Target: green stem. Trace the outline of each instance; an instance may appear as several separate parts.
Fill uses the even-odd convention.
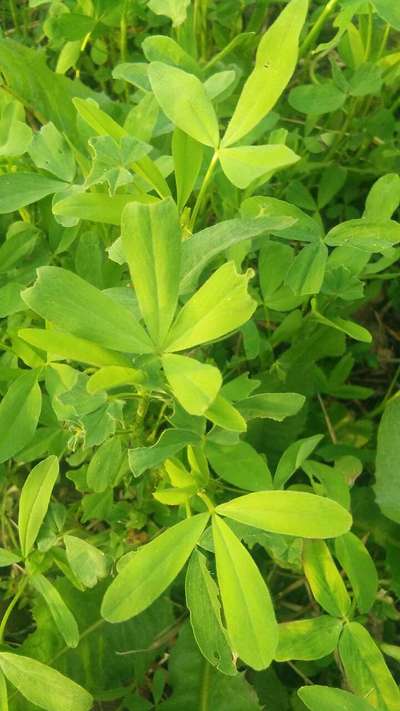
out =
[[[339,0],[329,0],[315,23],[301,45],[299,51],[299,55],[300,57],[304,56],[309,49],[313,44],[318,37],[321,31],[323,26],[333,11]]]
[[[213,503],[209,497],[203,492],[198,492],[197,494],[199,498],[203,500],[207,507],[208,511],[212,514],[214,513],[215,507]]]
[[[209,699],[210,676],[211,666],[207,660],[204,660],[204,666],[201,686],[200,695],[199,711],[208,711],[209,707],[208,703]]]
[[[200,210],[203,206],[207,190],[216,166],[219,156],[217,151],[215,151],[207,170],[202,184],[195,203],[191,217],[190,224],[190,229],[192,233]]]
[[[126,15],[127,5],[125,1],[121,15],[120,24],[120,61],[125,63],[127,54],[127,20]]]
[[[4,635],[6,626],[10,616],[14,608],[21,596],[28,582],[28,578],[26,576],[20,579],[16,593],[9,604],[3,616],[0,626],[0,644],[2,644],[4,639]]]

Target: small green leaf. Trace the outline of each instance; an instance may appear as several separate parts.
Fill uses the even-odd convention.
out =
[[[4,548],[0,548],[0,568],[9,566],[19,562],[21,560],[21,556],[14,553]]]
[[[187,14],[187,9],[190,4],[190,0],[150,0],[148,5],[151,10],[158,15],[164,15],[169,17],[172,21],[174,27],[178,27],[186,20]]]
[[[288,99],[290,105],[296,110],[304,114],[310,114],[314,116],[335,112],[342,107],[346,99],[346,94],[337,88],[333,81],[325,81],[324,83],[299,85],[295,87],[290,91]]]
[[[351,601],[343,581],[336,567],[331,555],[328,547],[324,541],[314,541],[304,541],[303,558],[304,572],[313,594],[318,603],[331,615],[337,617],[344,617],[348,615],[351,605]]]
[[[145,203],[146,204],[156,202],[157,198],[152,195],[148,195],[135,187],[130,193],[124,194],[109,195],[108,193],[84,193],[80,192],[69,194],[53,203],[53,212],[56,216],[69,218],[87,220],[120,226],[124,208],[134,200]]]
[[[129,367],[109,365],[101,368],[90,377],[87,383],[87,390],[90,394],[94,394],[104,390],[112,389],[124,385],[137,385],[143,383],[146,377],[143,371]]]
[[[187,571],[185,587],[187,607],[189,608],[191,625],[199,648],[206,659],[221,672],[232,676],[237,673],[225,628],[222,623],[220,602],[218,596],[218,588],[208,569],[206,557],[195,549],[190,559]]]
[[[98,581],[106,576],[108,571],[104,553],[83,539],[69,535],[65,535],[64,540],[68,562],[74,574],[77,578],[85,587],[90,588],[94,587]]]
[[[225,174],[232,183],[237,187],[243,189],[247,188],[252,182],[259,178],[277,170],[296,163],[300,158],[297,154],[285,145],[257,145],[255,146],[242,146],[230,148],[224,148],[219,152],[219,156],[222,168]]]
[[[171,584],[186,562],[205,528],[209,517],[209,513],[202,513],[187,519],[169,528],[158,536],[152,541],[139,549],[125,565],[107,590],[103,600],[101,614],[108,621],[114,623],[130,619],[144,610]]]
[[[29,154],[36,166],[52,173],[58,178],[63,181],[70,182],[74,179],[75,173],[75,161],[73,153],[69,145],[61,134],[51,122],[43,125],[39,132],[34,133],[32,142],[29,148]]]
[[[336,649],[343,626],[341,620],[327,616],[318,617],[279,624],[279,641],[277,650],[275,656],[275,660],[279,662],[294,660],[310,661],[320,659],[330,654]]]
[[[243,432],[247,429],[245,421],[239,411],[225,398],[220,394],[218,394],[211,406],[207,410],[205,413],[206,417],[212,421],[215,424],[224,429],[236,432]]]
[[[10,386],[0,404],[0,431],[2,435],[0,443],[0,462],[4,462],[22,450],[31,440],[35,432],[40,415],[42,399],[40,387],[37,382],[37,374],[33,371],[28,371],[19,376]]]
[[[47,578],[42,575],[38,574],[30,578],[30,582],[37,592],[42,595],[49,609],[51,615],[58,630],[62,636],[67,646],[73,648],[77,647],[80,638],[78,626],[74,616],[65,603],[57,589],[53,586]]]
[[[222,141],[224,147],[231,145],[250,132],[273,107],[291,78],[297,62],[299,36],[306,17],[307,7],[307,0],[291,0],[263,36],[259,44],[256,57],[256,65],[244,85],[239,100]]]
[[[96,366],[113,366],[117,365],[128,364],[129,360],[115,351],[108,350],[90,341],[70,334],[62,331],[58,331],[54,329],[38,329],[30,328],[19,330],[18,334],[20,338],[34,346],[57,358],[62,357],[69,360],[74,360]]]
[[[158,466],[166,460],[179,452],[186,446],[200,444],[200,436],[191,431],[180,429],[167,429],[161,435],[158,441],[152,447],[139,447],[129,450],[129,465],[135,477],[139,476],[147,470]]]
[[[33,468],[27,478],[21,492],[19,504],[18,529],[21,548],[24,557],[27,557],[32,549],[47,511],[49,504],[53,488],[57,479],[59,471],[58,459],[53,454],[42,461]]]
[[[219,143],[219,136],[218,121],[212,104],[201,81],[195,76],[179,69],[160,62],[152,62],[149,67],[149,77],[153,91],[159,104],[168,118],[180,129],[202,144],[217,148]]]
[[[248,282],[252,275],[250,271],[243,275],[237,273],[233,262],[227,262],[216,271],[185,304],[178,314],[170,330],[165,349],[169,352],[184,350],[203,343],[219,338],[236,329],[248,320],[254,311],[256,304],[247,291]]]
[[[328,250],[326,246],[323,242],[315,242],[305,246],[298,254],[295,258],[286,275],[284,283],[296,294],[301,295],[307,295],[318,294],[321,289],[325,274],[325,270],[328,256]]]
[[[289,491],[267,491],[248,494],[234,499],[226,503],[218,505],[216,509],[219,514],[243,523],[269,532],[309,538],[328,538],[341,535],[349,530],[352,520],[350,514],[342,507],[332,500],[305,492]]]
[[[172,154],[174,162],[174,170],[177,193],[177,204],[179,212],[181,212],[191,194],[197,180],[202,163],[203,157],[203,145],[194,139],[186,133],[176,128],[173,134],[172,141]]]
[[[255,669],[260,670],[269,666],[275,654],[278,641],[278,629],[270,596],[268,589],[253,559],[235,535],[221,518],[214,516],[213,521],[213,535],[219,588],[230,641],[234,652],[246,663]]]
[[[310,711],[373,711],[373,707],[365,700],[341,689],[331,688],[317,685],[301,687],[298,691],[299,697]]]
[[[251,445],[246,442],[240,441],[236,444],[232,446],[215,443],[209,441],[206,446],[206,455],[214,471],[225,481],[247,491],[261,491],[272,488],[272,482],[271,475],[265,460]]]
[[[113,437],[101,444],[94,454],[89,463],[86,476],[88,485],[93,491],[98,492],[104,491],[109,487],[113,487],[121,464],[122,456],[121,440],[117,437]]]
[[[58,327],[80,338],[85,338],[113,350],[137,353],[149,353],[153,350],[151,342],[144,330],[127,309],[75,274],[61,268],[48,266],[37,269],[38,278],[34,286],[22,292],[22,297],[29,307],[45,319],[51,321]]]
[[[285,450],[280,459],[277,466],[274,478],[274,489],[281,489],[291,477],[295,473],[314,450],[324,436],[322,435],[316,435],[295,441]]]
[[[372,0],[372,3],[375,8],[376,12],[389,24],[394,28],[400,32],[400,9],[398,5],[390,0]]]
[[[365,209],[363,216],[367,221],[385,221],[390,219],[400,204],[400,176],[395,173],[389,173],[378,178],[372,186],[366,198]]]
[[[353,533],[349,532],[335,540],[335,554],[351,583],[360,613],[365,615],[370,610],[376,598],[378,590],[378,577],[375,565],[368,551],[362,541]]]
[[[9,173],[0,176],[0,214],[7,214],[38,201],[51,194],[64,190],[69,187],[67,183],[36,173]]]
[[[250,396],[238,403],[238,408],[243,417],[247,420],[257,418],[267,418],[281,422],[287,417],[295,415],[303,406],[305,402],[305,396],[295,393],[263,393]]]
[[[339,246],[348,245],[369,253],[380,252],[382,253],[390,247],[400,242],[400,224],[392,220],[380,221],[372,221],[362,218],[347,221],[333,227],[328,233],[325,239],[326,244],[330,246]]]
[[[203,415],[215,399],[222,384],[222,377],[217,367],[201,363],[193,358],[172,354],[167,354],[162,357],[162,362],[165,374],[173,393],[182,406],[191,414],[196,415]]]
[[[34,659],[17,654],[0,652],[0,668],[10,683],[30,702],[47,711],[89,711],[92,707],[93,701],[92,697],[85,689],[50,667]]]
[[[176,310],[178,296],[181,248],[181,233],[178,213],[174,202],[169,198],[151,205],[145,205],[135,202],[130,203],[123,211],[121,224],[123,248],[127,259],[132,279],[142,314],[151,337],[156,345],[161,347],[167,334]]]
[[[385,662],[383,655],[366,629],[360,623],[352,622],[345,626],[339,642],[339,654],[349,686],[357,696],[365,697],[371,705],[380,711],[394,711],[400,707],[400,691]]]
[[[400,523],[400,490],[398,484],[398,473],[400,466],[400,445],[398,437],[400,425],[400,398],[397,397],[386,405],[378,430],[378,435],[375,478],[376,482],[374,488],[377,503],[384,515],[396,523]]]

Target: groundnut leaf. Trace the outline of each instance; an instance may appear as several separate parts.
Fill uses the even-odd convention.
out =
[[[158,536],[152,541],[138,550],[122,569],[108,589],[104,597],[101,610],[102,617],[112,623],[120,622],[132,618],[148,607],[173,581],[186,562],[200,537],[203,532],[209,518],[209,514],[205,513],[189,518],[169,528]]]
[[[18,530],[22,553],[26,557],[30,552],[34,544],[47,511],[52,491],[58,476],[59,468],[58,460],[56,456],[52,455],[42,461],[33,468],[27,478],[22,489],[19,502]]]
[[[341,535],[349,530],[352,520],[350,514],[341,506],[331,499],[321,497],[310,493],[293,491],[265,491],[248,494],[217,506],[217,510],[219,514],[243,523],[269,532],[309,538],[328,538]]]

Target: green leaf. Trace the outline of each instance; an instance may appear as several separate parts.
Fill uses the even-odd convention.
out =
[[[39,132],[34,133],[32,142],[28,151],[30,156],[37,167],[48,171],[53,174],[62,181],[70,182],[74,179],[75,173],[75,161],[73,153],[69,145],[53,123],[49,122],[42,127]]]
[[[189,358],[185,356],[171,354],[167,354],[162,357],[162,363],[166,377],[174,395],[184,409],[193,415],[203,415],[215,399],[222,384],[222,377],[219,370],[215,367],[208,364],[201,363],[193,358]]]
[[[175,313],[178,297],[180,265],[181,232],[178,213],[174,202],[169,198],[151,205],[132,202],[123,211],[121,224],[123,248],[126,256],[141,311],[148,330],[155,344],[161,348],[167,334]]]
[[[6,567],[15,563],[17,563],[21,560],[21,556],[3,548],[0,548],[0,567]]]
[[[333,113],[342,107],[346,99],[346,94],[341,91],[331,80],[320,84],[313,84],[299,85],[295,87],[290,91],[288,99],[290,105],[296,110],[304,114],[310,114],[317,116],[328,113]]]
[[[317,446],[323,437],[323,435],[316,435],[295,441],[285,450],[280,459],[277,466],[274,478],[274,489],[281,489],[291,477],[302,465]]]
[[[398,474],[400,463],[400,444],[398,439],[398,435],[400,424],[400,399],[396,398],[386,405],[378,430],[378,434],[375,477],[376,481],[374,488],[377,503],[384,515],[396,523],[400,523],[400,492],[398,484]]]
[[[305,492],[289,491],[264,491],[245,495],[234,499],[226,503],[218,505],[216,509],[219,514],[243,523],[269,532],[309,538],[329,538],[344,534],[349,530],[352,520],[350,514],[342,507],[332,500]]]
[[[352,622],[345,626],[339,642],[339,654],[349,686],[357,695],[367,698],[369,703],[380,711],[393,711],[400,707],[400,691],[385,662],[382,654],[366,629],[360,623]]]
[[[295,258],[286,275],[284,283],[296,294],[305,295],[318,294],[321,289],[325,274],[325,270],[328,257],[328,250],[326,246],[323,242],[315,242],[305,246],[298,254]]]
[[[234,219],[224,221],[206,228],[183,242],[182,247],[182,262],[180,291],[185,294],[195,288],[198,278],[205,267],[213,258],[225,250],[269,231],[279,234],[295,222],[294,218],[282,216],[272,217],[249,219]]]
[[[117,140],[129,135],[130,134],[107,114],[99,108],[96,102],[91,99],[85,100],[76,97],[73,102],[79,114],[90,127],[95,131],[97,135],[104,136],[108,135]],[[170,192],[168,185],[156,165],[149,156],[144,156],[132,166],[138,174],[147,179],[156,190],[161,197],[169,196]]]
[[[366,343],[371,343],[372,339],[371,333],[365,328],[356,323],[338,316],[333,316],[327,317],[319,312],[316,307],[316,301],[312,300],[312,313],[314,318],[321,323],[334,329],[344,333],[354,339]]]
[[[165,461],[165,459],[172,457],[188,445],[197,445],[201,441],[199,435],[189,430],[175,429],[170,428],[164,431],[157,442],[152,447],[139,447],[129,450],[129,465],[135,477],[139,476],[147,470],[157,467]]]
[[[35,432],[40,415],[42,399],[40,387],[37,382],[37,374],[33,371],[23,373],[13,382],[7,391],[0,404],[0,431],[2,435],[0,443],[0,462],[4,462],[22,450],[31,440]]]
[[[67,183],[35,173],[9,173],[0,176],[0,214],[7,214],[38,201],[51,194],[64,190],[68,187]]]
[[[53,329],[38,329],[31,328],[27,329],[19,329],[18,336],[28,343],[48,353],[51,361],[51,355],[70,360],[74,360],[96,366],[114,366],[118,364],[128,364],[129,360],[120,355],[115,351],[108,350],[90,341],[78,337],[62,331],[57,331]]]
[[[9,711],[8,699],[8,695],[6,681],[3,673],[0,670],[0,708],[4,711]]]
[[[137,385],[143,383],[146,377],[143,371],[131,367],[115,366],[111,365],[111,366],[102,367],[93,374],[89,379],[87,383],[87,390],[90,394],[94,394],[104,390],[112,389],[124,385]]]
[[[158,15],[164,15],[169,17],[172,21],[173,27],[177,27],[185,21],[187,16],[187,9],[190,4],[190,0],[150,0],[148,5],[151,10]]]
[[[390,247],[400,242],[400,224],[392,220],[380,221],[370,221],[363,218],[350,220],[337,225],[328,232],[325,239],[326,244],[330,246],[339,246],[348,245],[369,253],[379,252],[383,252]]]
[[[295,415],[303,407],[305,400],[304,396],[296,393],[263,393],[250,396],[238,403],[238,408],[243,417],[247,420],[257,418],[267,418],[281,422],[286,418]]]
[[[272,488],[272,482],[271,475],[265,460],[251,445],[246,442],[240,441],[236,444],[232,446],[215,443],[209,441],[206,446],[206,455],[213,469],[223,480],[247,491],[261,491]]]
[[[275,656],[275,660],[279,662],[294,660],[310,661],[320,659],[330,654],[336,649],[343,626],[341,620],[327,616],[318,617],[279,624],[279,641],[277,650]]]
[[[58,630],[62,636],[67,646],[73,648],[77,647],[80,638],[78,626],[74,616],[63,600],[59,592],[50,582],[47,578],[42,575],[38,574],[30,578],[30,582],[37,592],[42,595],[49,609],[51,615]]]
[[[106,576],[108,571],[104,553],[83,539],[69,535],[65,535],[64,540],[68,562],[75,576],[85,587],[90,588],[94,587],[98,581]]]
[[[233,676],[237,673],[225,628],[222,623],[220,602],[218,596],[218,588],[208,569],[206,556],[196,550],[192,553],[187,570],[185,587],[187,608],[189,608],[191,624],[196,641],[202,653],[209,663],[225,674]]]
[[[160,62],[183,70],[197,76],[201,76],[201,71],[197,62],[181,45],[169,36],[161,35],[149,35],[144,40],[141,46],[144,54],[148,62]],[[148,73],[148,65],[147,67],[147,75]],[[151,92],[151,85],[149,89]]]
[[[152,602],[158,598],[173,581],[183,567],[204,530],[209,518],[209,513],[203,513],[189,518],[167,529],[148,544],[140,548],[126,564],[107,590],[102,603],[101,614],[108,621],[114,623],[123,621],[135,616],[147,608]]]
[[[335,554],[351,583],[360,613],[364,614],[368,613],[376,598],[378,591],[378,577],[375,565],[368,551],[362,541],[352,533],[350,532],[335,540]]]
[[[222,148],[219,153],[220,160],[223,171],[230,181],[237,187],[243,189],[247,188],[253,181],[279,169],[292,165],[297,162],[300,158],[297,154],[285,145],[258,145],[254,146],[242,146],[230,148]]]
[[[278,629],[270,596],[268,589],[253,559],[229,527],[219,517],[213,516],[213,533],[218,581],[223,609],[230,641],[234,652],[246,663],[255,669],[260,670],[269,666],[274,656],[278,641]]]
[[[305,20],[308,5],[307,0],[291,0],[263,36],[259,44],[256,57],[256,65],[244,85],[239,100],[222,141],[224,147],[231,145],[250,132],[273,107],[282,93],[291,78],[297,62],[299,36]]]
[[[0,668],[8,680],[28,701],[47,711],[88,711],[92,708],[93,700],[90,694],[80,686],[55,670],[34,659],[12,653],[0,652]]]
[[[48,509],[53,488],[58,477],[59,469],[58,460],[56,456],[52,455],[40,462],[32,469],[25,482],[21,492],[19,503],[18,529],[21,548],[24,557],[27,557],[32,549]]]
[[[149,67],[149,77],[154,94],[163,111],[174,125],[202,144],[217,148],[219,143],[219,136],[218,121],[212,104],[201,81],[195,76],[179,69],[160,62],[152,62]]]
[[[130,186],[131,192],[127,194],[118,194],[110,196],[108,193],[85,193],[79,192],[68,196],[57,201],[53,206],[53,212],[55,216],[86,220],[119,226],[121,223],[122,215],[124,208],[134,200],[145,203],[153,203],[158,199],[132,186]]]
[[[389,24],[394,28],[400,32],[400,9],[398,5],[390,0],[372,0],[372,3],[377,13]]]
[[[254,311],[256,304],[247,291],[248,282],[252,275],[251,270],[244,274],[238,274],[232,261],[227,262],[216,271],[185,304],[179,312],[172,326],[166,342],[165,350],[169,352],[184,350],[209,341],[219,338],[236,329],[248,320]]]
[[[348,692],[341,689],[331,688],[317,685],[301,687],[298,691],[299,697],[310,711],[340,711],[372,711],[373,707],[363,699],[353,695]]]
[[[400,176],[395,173],[390,173],[379,177],[372,186],[368,194],[365,205],[364,218],[369,221],[384,221],[389,220],[400,204]]]
[[[61,268],[45,266],[37,269],[38,279],[33,287],[22,292],[22,298],[29,307],[45,319],[51,321],[58,327],[78,337],[87,339],[113,350],[137,353],[150,353],[153,349],[150,341],[144,330],[127,309],[75,274]]]
[[[278,236],[286,240],[298,240],[308,242],[318,241],[321,237],[322,233],[320,224],[296,206],[282,200],[276,198],[263,196],[255,196],[245,200],[241,206],[241,213],[244,218],[263,219],[270,218],[284,218],[293,220],[292,226],[288,225]]]
[[[305,575],[316,600],[330,615],[337,617],[344,617],[348,615],[351,605],[351,601],[343,581],[336,567],[331,555],[328,547],[324,541],[305,541],[303,551],[303,562]]]
[[[220,394],[218,394],[211,406],[208,409],[205,414],[212,422],[222,428],[236,432],[244,432],[247,428],[246,423],[239,411],[225,398]]]
[[[172,141],[172,154],[174,162],[174,170],[177,193],[177,204],[179,212],[181,212],[192,192],[195,186],[203,160],[203,149],[202,144],[195,140],[186,133],[176,128],[173,134]]]
[[[121,465],[122,455],[121,442],[118,437],[113,437],[104,442],[95,452],[89,463],[86,476],[88,485],[92,490],[98,493],[104,491],[109,487],[114,487],[118,472]]]
[[[0,128],[0,156],[9,157],[17,157],[24,154],[27,150],[32,140],[32,131],[30,127],[24,123],[24,113],[23,108],[18,101],[10,101],[3,109],[1,113]]]

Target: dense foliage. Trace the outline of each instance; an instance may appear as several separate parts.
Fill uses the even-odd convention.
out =
[[[0,394],[0,590],[0,711],[196,711],[399,711],[400,484],[399,314],[400,204],[400,2],[392,0],[3,0],[0,45]]]

